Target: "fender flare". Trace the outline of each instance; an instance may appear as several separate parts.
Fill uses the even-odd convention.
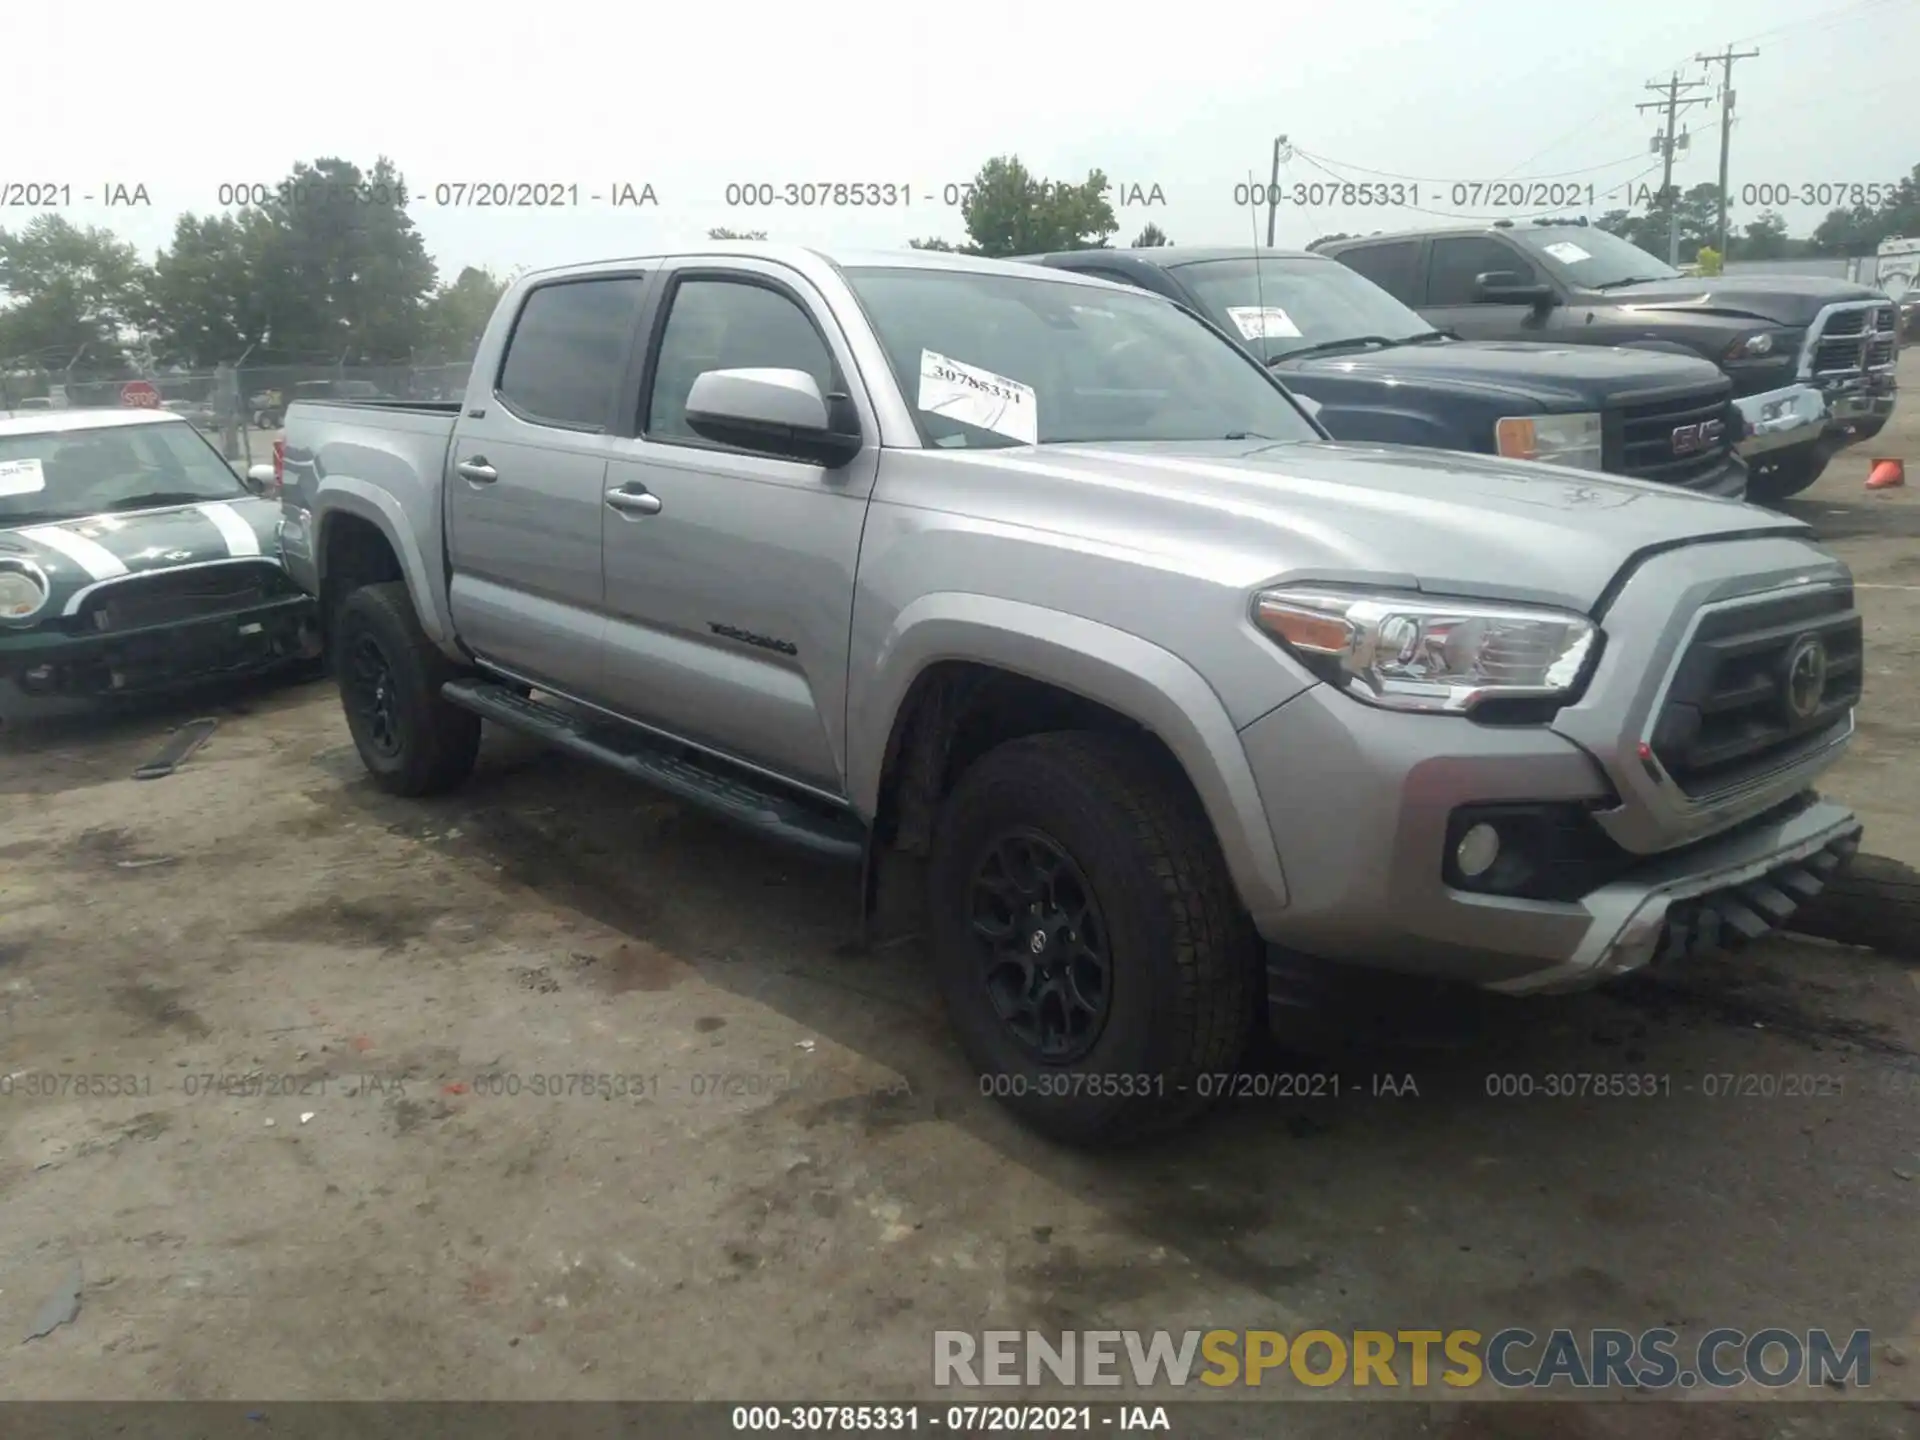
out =
[[[397,558],[423,631],[444,652],[463,661],[442,589],[433,583],[429,563],[399,502],[384,488],[350,476],[328,475],[317,486],[311,542],[316,579],[324,594],[327,535],[333,518],[345,513],[370,523],[381,533]]]
[[[849,719],[849,795],[859,813],[871,819],[878,809],[883,765],[903,707],[917,679],[933,664],[950,661],[989,665],[1064,688],[1126,716],[1158,736],[1180,763],[1205,809],[1242,902],[1261,928],[1287,906],[1287,890],[1276,843],[1245,749],[1219,696],[1200,674],[1174,653],[1137,636],[1085,618],[1013,600],[960,592],[940,592],[918,598],[899,613],[877,650],[872,677]]]

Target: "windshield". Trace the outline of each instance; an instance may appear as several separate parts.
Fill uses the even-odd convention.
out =
[[[240,498],[250,494],[235,473],[189,424],[181,422],[0,435],[0,528],[76,518],[110,511]]]
[[[1366,336],[1397,340],[1431,332],[1432,326],[1382,288],[1346,266],[1327,258],[1250,257],[1196,262],[1173,267],[1175,274],[1196,296],[1212,319],[1268,361],[1305,348]]]
[[[1507,233],[1530,251],[1552,263],[1572,282],[1591,289],[1633,280],[1659,280],[1679,277],[1680,272],[1624,239],[1593,227],[1515,227]]]
[[[846,276],[876,330],[927,444],[947,448],[988,448],[1026,444],[1238,439],[1315,440],[1319,437],[1281,389],[1260,367],[1169,301],[1140,292],[1092,287],[1038,273],[1032,278],[942,269],[855,267]]]

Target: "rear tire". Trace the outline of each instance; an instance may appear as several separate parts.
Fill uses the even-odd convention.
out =
[[[481,736],[481,718],[442,699],[441,686],[461,673],[423,633],[404,582],[384,582],[352,590],[338,609],[332,653],[348,724],[363,762],[378,787],[394,795],[417,797],[448,791],[463,782],[474,768]]]
[[[981,1087],[1038,1131],[1078,1147],[1124,1144],[1167,1130],[1207,1108],[1243,1058],[1254,1029],[1261,955],[1258,937],[1236,896],[1211,827],[1185,780],[1161,755],[1138,742],[1086,731],[1024,737],[995,748],[965,772],[943,805],[927,872],[931,947],[936,976],[963,1049],[981,1076]],[[1010,886],[1007,876],[1041,872],[1009,853],[1051,865],[1052,881]],[[1046,1031],[1050,1012],[1055,1053],[1020,1029]],[[976,931],[976,922],[1003,935],[998,948]],[[1030,951],[1032,937],[1044,933],[1042,950]]]
[[[1773,461],[1765,461],[1753,468],[1749,478],[1747,498],[1752,503],[1771,504],[1803,492],[1820,478],[1832,457],[1824,448],[1810,447]]]

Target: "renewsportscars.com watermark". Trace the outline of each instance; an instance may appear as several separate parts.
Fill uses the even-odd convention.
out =
[[[1687,1342],[1673,1329],[1555,1329],[1542,1336],[1518,1327],[1486,1334],[1474,1330],[1232,1331],[936,1331],[933,1338],[933,1380],[936,1387],[1111,1386],[1309,1387],[1470,1388],[1486,1380],[1503,1389],[1731,1389],[1752,1383],[1767,1388],[1870,1385],[1872,1334],[1856,1329],[1839,1342],[1825,1329],[1715,1329]]]

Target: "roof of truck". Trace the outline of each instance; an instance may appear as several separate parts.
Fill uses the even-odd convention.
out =
[[[1357,245],[1431,238],[1531,231],[1550,231],[1559,230],[1592,231],[1599,227],[1570,219],[1542,219],[1525,222],[1493,219],[1439,227],[1385,231],[1364,235],[1352,235],[1315,243],[1313,253],[1327,257]]]
[[[183,415],[163,409],[110,408],[79,409],[0,411],[0,435],[54,433],[92,429],[158,424],[189,424]]]
[[[1106,258],[1140,262],[1163,268],[1175,268],[1188,264],[1230,260],[1241,261],[1257,258],[1263,260],[1325,260],[1329,258],[1311,251],[1249,246],[1162,246],[1117,248],[1101,247],[1017,257],[1027,263],[1053,262],[1084,257],[1091,264]]]
[[[957,270],[1032,278],[1032,266],[1026,261],[988,258],[935,250],[897,249],[819,248],[779,242],[718,241],[529,271],[520,276],[520,285],[545,278],[631,263],[707,257],[722,258],[755,258],[789,265],[804,271],[823,262],[838,269],[895,267]],[[1062,278],[1079,283],[1105,283],[1063,272]]]

